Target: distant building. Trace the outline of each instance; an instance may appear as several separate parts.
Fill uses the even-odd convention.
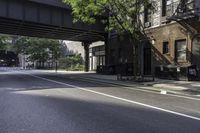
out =
[[[14,53],[10,47],[6,47],[8,48],[5,48],[1,50],[0,51],[0,66],[13,67],[17,67],[19,65],[19,61],[18,56],[15,52]],[[7,44],[8,43],[10,45],[14,45],[14,42],[15,36],[8,35],[3,34],[0,34],[0,36],[5,36],[7,38],[7,35],[8,37],[8,38],[9,39],[5,40]]]
[[[10,51],[0,50],[0,67],[3,67],[1,66],[6,67],[17,67],[19,63],[18,57],[17,54],[13,53],[15,52]]]
[[[84,60],[85,53],[84,52],[84,47],[83,47],[81,42],[69,41],[62,41],[62,50],[64,51],[62,51],[65,56],[72,56],[76,54],[81,54],[81,55]]]
[[[100,41],[98,42],[92,43],[89,48],[89,69],[90,71],[94,71],[98,69],[96,68],[99,66],[104,66],[106,63],[105,47],[105,43]]]
[[[104,42],[98,41],[100,42],[95,42],[91,44],[90,43],[89,50],[89,70],[91,71],[95,71],[97,68],[97,66],[105,65],[105,46]],[[67,56],[71,56],[77,54],[81,54],[81,55],[84,61],[85,56],[84,47],[83,47],[81,42],[67,41],[63,41],[63,46],[64,54]]]

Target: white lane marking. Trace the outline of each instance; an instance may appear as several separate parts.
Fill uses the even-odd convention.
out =
[[[160,94],[160,90],[155,89],[151,90],[148,90],[144,87],[132,86],[134,87],[129,87],[121,85],[116,85],[112,83],[99,81],[100,82],[92,80],[87,78],[81,77],[78,78],[83,81],[87,81],[87,83],[89,79],[89,82],[101,84],[103,85],[108,84],[113,87],[121,87],[127,89],[140,91],[145,92],[156,94]],[[165,94],[165,95],[173,97],[177,97],[186,99],[200,101],[200,98],[196,98],[187,96],[172,94],[171,95],[169,90],[169,93]],[[20,73],[24,73],[26,74],[28,73],[22,72]],[[198,96],[197,94],[196,96],[200,97],[200,95]],[[49,73],[44,72],[47,74]]]
[[[88,92],[104,96],[119,100],[134,104],[150,108],[161,111],[177,115],[188,118],[200,121],[200,118],[198,117],[193,116],[177,112],[169,110],[154,106],[138,102],[130,100],[123,98],[122,98],[115,96],[107,94],[100,92],[87,89],[77,86],[61,82],[45,78],[37,76],[30,74],[24,73],[31,76],[37,78],[47,81],[63,85],[68,86],[82,90]]]

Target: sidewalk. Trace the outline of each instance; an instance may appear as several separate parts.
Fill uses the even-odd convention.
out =
[[[167,94],[165,93],[171,94],[175,94],[192,96],[199,97],[200,99],[200,82],[196,81],[179,81],[171,80],[155,79],[155,81],[151,82],[143,82],[125,81],[121,81],[117,80],[117,76],[115,75],[105,75],[97,74],[94,72],[83,72],[65,71],[60,71],[60,70],[56,72],[60,74],[67,74],[72,75],[85,80],[89,80],[95,82],[107,83],[110,84],[119,86],[128,87],[129,89],[134,88],[146,90],[159,92],[163,94]],[[55,71],[51,70],[42,70],[44,72],[51,73],[55,73]],[[40,70],[33,70],[39,72]]]
[[[151,82],[143,82],[125,81],[121,81],[117,80],[117,76],[115,75],[102,75],[94,73],[82,73],[80,76],[80,78],[95,81],[117,85],[128,87],[134,87],[136,88],[150,90],[160,92],[165,94],[166,93],[178,94],[185,95],[196,96],[200,97],[200,82],[196,81],[177,81],[171,80],[155,79],[155,81]]]

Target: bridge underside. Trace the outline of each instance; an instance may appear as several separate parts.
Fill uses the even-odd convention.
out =
[[[62,3],[57,6],[54,4],[51,5],[52,0],[46,0],[47,4],[38,2],[23,0],[15,1],[17,0],[0,0],[0,33],[18,35],[47,38],[66,40],[77,41],[88,42],[92,42],[96,41],[103,40],[106,34],[104,30],[104,26],[99,20],[96,24],[90,25],[79,23],[74,24],[72,16],[71,11],[68,6],[64,7]],[[54,0],[57,1],[59,0]]]
[[[53,26],[52,25],[40,24],[32,22],[25,22],[11,19],[3,18],[0,17],[0,33],[7,34],[18,35],[34,37],[49,38],[54,39],[69,40],[74,41],[93,42],[101,40],[104,40],[104,35],[106,34],[101,33],[84,30],[70,28]]]

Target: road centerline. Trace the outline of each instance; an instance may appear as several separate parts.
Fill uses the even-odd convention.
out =
[[[22,72],[19,72],[33,77],[40,79],[50,82],[58,84],[67,86],[81,90],[95,94],[111,98],[115,99],[129,103],[135,104],[138,105],[149,108],[157,110],[168,113],[184,117],[192,119],[199,121],[200,121],[200,118],[198,117],[193,116],[185,114],[170,110],[162,108],[147,104],[131,100],[123,98],[108,94],[96,91],[95,91],[81,87],[74,85],[70,85],[72,84],[65,83],[58,81],[46,78],[45,78],[31,74]]]

